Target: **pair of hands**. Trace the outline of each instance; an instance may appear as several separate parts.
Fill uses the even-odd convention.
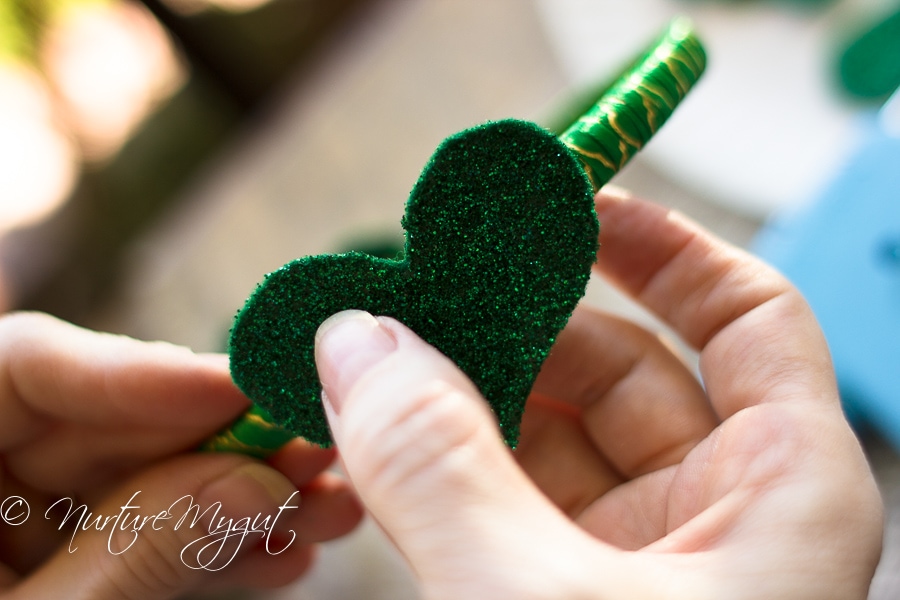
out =
[[[558,339],[529,399],[518,450],[511,454],[499,438],[492,415],[472,384],[453,364],[396,321],[359,312],[340,313],[321,326],[317,343],[317,359],[333,436],[354,491],[411,564],[426,598],[864,598],[880,552],[882,508],[875,484],[858,443],[842,416],[827,348],[813,317],[799,294],[776,273],[658,206],[601,192],[596,205],[603,224],[599,270],[675,327],[687,342],[700,349],[704,390],[686,366],[656,337],[630,323],[580,307]],[[28,499],[33,515],[18,528],[2,524],[0,585],[19,597],[164,598],[204,583],[210,573],[181,565],[180,550],[198,536],[197,530],[147,527],[129,551],[111,555],[109,531],[81,531],[70,554],[71,531],[56,531],[36,507],[69,495],[101,515],[116,514],[138,489],[142,515],[155,514],[188,493],[203,507],[220,500],[234,516],[271,515],[299,488],[302,506],[286,512],[274,535],[282,550],[292,531],[298,536],[280,555],[249,545],[214,580],[251,586],[283,584],[307,569],[315,543],[347,533],[362,515],[349,485],[324,470],[335,454],[295,441],[264,465],[241,456],[193,454],[189,450],[246,407],[247,401],[231,386],[222,357],[196,356],[182,349],[86,332],[39,315],[17,315],[0,322],[0,446],[4,455],[0,496]]]

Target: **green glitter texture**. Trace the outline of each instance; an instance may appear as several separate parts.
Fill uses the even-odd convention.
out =
[[[381,259],[357,252],[301,258],[266,276],[235,319],[229,346],[232,375],[240,389],[284,428],[318,445],[332,444],[321,401],[321,388],[314,361],[314,335],[319,325],[332,314],[349,308],[397,318],[459,365],[480,389],[497,415],[503,437],[511,447],[516,445],[524,404],[545,357],[584,292],[596,254],[599,226],[593,206],[592,188],[578,159],[558,138],[530,122],[507,120],[479,126],[446,139],[426,166],[408,201],[402,223],[407,235],[403,260]]]

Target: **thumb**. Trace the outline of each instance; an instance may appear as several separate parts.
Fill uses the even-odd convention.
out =
[[[344,311],[324,322],[317,333],[316,358],[332,433],[348,475],[363,502],[409,562],[431,596],[466,597],[467,585],[481,584],[478,591],[483,596],[485,583],[498,578],[507,580],[497,562],[508,561],[518,574],[537,560],[544,576],[553,570],[546,554],[549,545],[536,538],[554,538],[550,550],[562,542],[584,547],[584,536],[545,498],[518,467],[501,440],[496,422],[482,397],[465,375],[448,359],[395,320],[358,311]],[[528,575],[520,578],[527,586]]]
[[[238,583],[266,587],[287,583],[307,568],[311,559],[310,546],[294,539],[302,532],[290,528],[300,502],[296,488],[286,477],[264,464],[235,454],[197,454],[177,457],[141,473],[94,505],[74,498],[62,498],[42,515],[65,533],[61,549],[39,569],[15,587],[16,598],[30,598],[157,599],[170,598],[190,590],[214,577],[217,583]]]

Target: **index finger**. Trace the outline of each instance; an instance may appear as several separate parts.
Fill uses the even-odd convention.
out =
[[[751,255],[719,240],[675,211],[619,193],[599,193],[595,200],[598,217],[603,224],[596,269],[671,325],[684,340],[700,350],[700,368],[707,392],[720,418],[725,418],[744,408],[767,402],[804,399],[835,404],[838,398],[828,347],[813,315],[800,293],[781,275]]]
[[[123,336],[92,332],[41,313],[13,313],[0,318],[0,408],[4,417],[0,431],[0,446],[13,445],[36,424],[49,419],[101,428],[109,425],[170,428],[185,427],[215,428],[226,422],[247,405],[248,401],[231,382],[226,357],[215,355],[199,355],[186,348],[160,342],[143,342]]]
[[[212,356],[199,356],[186,349],[163,343],[147,343],[120,336],[90,332],[46,315],[34,313],[16,313],[0,318],[0,451],[5,452],[4,466],[23,481],[50,489],[60,489],[135,467],[146,461],[190,448],[245,409],[248,401],[231,382],[226,361]]]

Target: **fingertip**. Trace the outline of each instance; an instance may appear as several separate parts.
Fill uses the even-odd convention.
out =
[[[230,369],[230,360],[229,355],[221,353],[194,353],[194,355],[198,360],[217,371],[229,373]]]
[[[324,471],[334,462],[336,455],[335,448],[323,448],[313,444],[301,438],[295,438],[270,457],[265,461],[272,467],[282,473],[295,485],[299,487],[307,484]]]
[[[628,194],[623,195],[599,193],[596,198],[595,207],[601,224],[600,243],[595,268],[631,295],[637,296],[657,272],[691,240],[695,232],[671,220],[672,211],[664,206],[636,198]]]
[[[300,490],[301,498],[299,510],[286,523],[296,531],[299,538],[304,543],[315,543],[329,541],[343,536],[354,530],[361,521],[364,514],[362,505],[347,481],[339,474],[325,472]]]
[[[612,204],[620,204],[634,199],[633,193],[625,188],[612,184],[606,184],[595,196],[595,204],[601,206]]]
[[[381,361],[397,349],[397,341],[391,332],[377,319],[365,311],[349,310],[337,313],[322,323],[316,333],[315,348],[315,360],[324,392],[323,399],[330,404],[335,413],[340,413],[345,397],[359,378],[368,370]]]

